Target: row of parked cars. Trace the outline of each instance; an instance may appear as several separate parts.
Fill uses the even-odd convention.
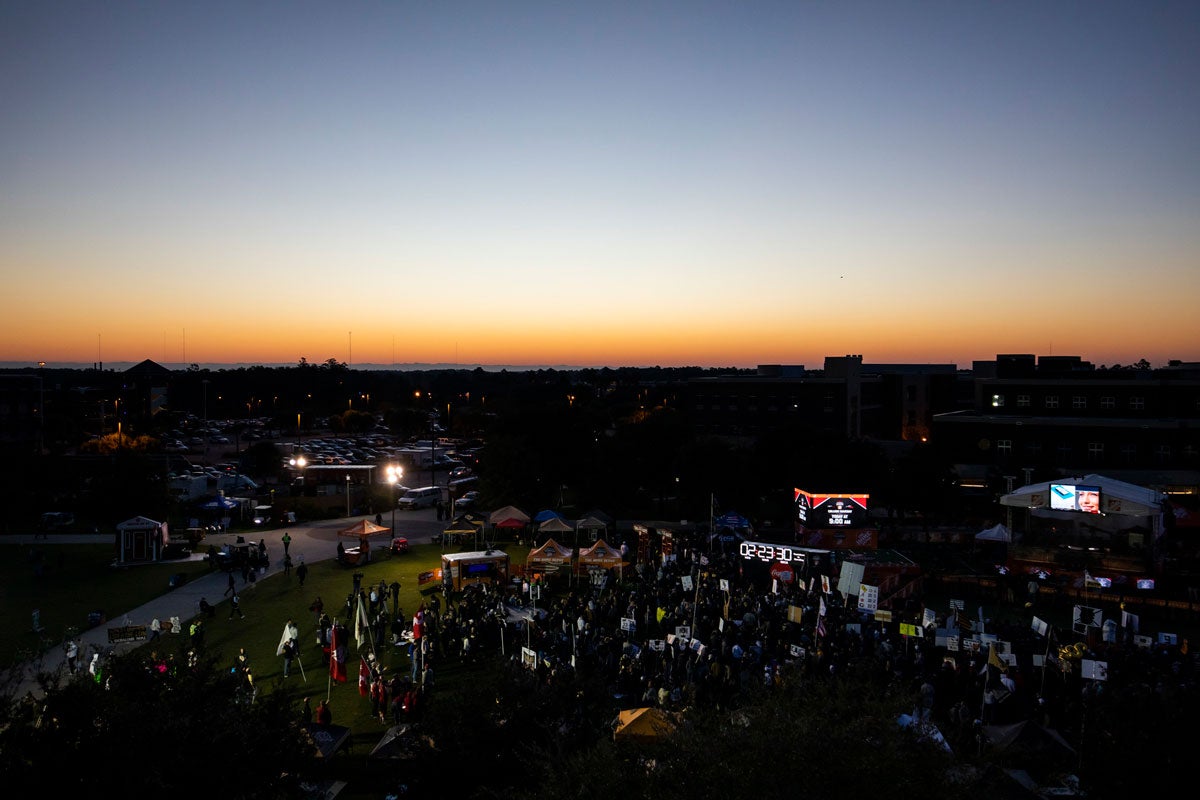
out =
[[[345,438],[335,438],[329,439],[315,438],[305,442],[302,449],[309,463],[340,464],[352,464],[376,461],[387,457],[385,452],[374,445]]]

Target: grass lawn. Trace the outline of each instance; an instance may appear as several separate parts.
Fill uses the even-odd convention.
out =
[[[88,628],[88,613],[103,610],[110,621],[168,591],[170,575],[184,572],[189,578],[209,572],[206,562],[175,562],[119,569],[110,566],[114,557],[113,544],[107,540],[103,543],[74,545],[22,544],[0,544],[0,606],[7,612],[0,616],[0,668],[9,667],[49,647],[59,646],[66,637]],[[35,609],[39,610],[41,634],[34,633],[32,615]]]
[[[298,713],[303,696],[310,697],[313,708],[328,693],[335,723],[352,728],[351,759],[364,758],[389,725],[371,716],[370,701],[358,692],[359,650],[352,637],[347,658],[347,683],[331,685],[326,657],[317,643],[316,615],[308,609],[319,595],[329,616],[346,621],[353,637],[353,619],[346,614],[346,600],[353,590],[353,573],[362,572],[362,587],[400,582],[399,605],[408,629],[419,605],[441,584],[434,581],[419,587],[418,574],[440,569],[442,549],[435,544],[418,544],[405,554],[381,558],[360,568],[344,567],[331,560],[312,563],[303,589],[293,575],[272,574],[242,592],[243,619],[228,617],[229,601],[219,596],[208,599],[216,604],[216,618],[206,622],[206,651],[232,664],[240,648],[245,648],[260,692],[285,686],[296,692]],[[45,552],[41,578],[34,578],[33,545],[8,546],[0,573],[4,607],[18,612],[3,616],[2,641],[16,643],[16,647],[5,646],[0,656],[8,664],[41,643],[57,647],[68,627],[86,628],[88,611],[104,607],[111,621],[168,590],[169,575],[188,571],[189,577],[210,572],[206,562],[181,562],[116,570],[110,568],[112,545],[65,545],[39,548]],[[283,659],[275,654],[285,622],[291,617],[300,629],[301,657],[286,680],[282,676]],[[407,648],[378,643],[375,652],[387,678],[399,671],[408,676],[411,666]],[[187,635],[166,635],[157,642],[143,644],[136,652],[176,653],[180,659],[190,644]],[[438,698],[450,695],[463,667],[448,663],[435,666]],[[509,543],[500,546],[510,554],[514,567],[523,564],[529,548]],[[45,631],[40,638],[31,633],[31,615],[24,610],[39,607]]]

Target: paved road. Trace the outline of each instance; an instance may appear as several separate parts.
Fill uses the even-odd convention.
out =
[[[148,625],[153,619],[166,620],[177,617],[185,624],[199,612],[199,601],[203,596],[215,605],[221,601],[226,587],[226,573],[218,570],[191,580],[135,609],[112,615],[106,623],[79,633],[80,664],[85,666],[92,653],[125,652],[140,646],[142,642],[109,644],[107,628],[123,624]],[[286,529],[293,537],[289,550],[295,565],[302,559],[308,564],[335,558],[339,530],[367,517],[357,516],[292,526]],[[431,542],[445,527],[447,523],[436,520],[436,509],[396,512],[396,532],[413,543]],[[54,646],[44,653],[41,660],[25,664],[16,697],[23,697],[32,692],[35,697],[41,696],[35,677],[38,670],[54,672],[64,664],[65,654],[61,646]],[[258,532],[239,532],[249,541],[266,540],[270,562],[266,576],[282,571],[283,549],[280,541],[284,528]],[[53,535],[36,541],[41,545],[97,543],[97,535]],[[234,543],[239,533],[208,535],[202,548],[205,552],[209,543],[220,549],[224,543]],[[19,543],[34,542],[34,534],[5,537],[6,542]],[[198,553],[191,557],[201,561],[205,555]],[[390,527],[391,519],[385,515],[384,525]]]

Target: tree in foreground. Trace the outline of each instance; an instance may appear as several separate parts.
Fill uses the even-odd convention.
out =
[[[287,692],[260,693],[255,700],[247,678],[204,658],[187,667],[183,655],[151,662],[138,654],[117,655],[107,662],[99,684],[86,671],[74,676],[42,676],[42,699],[4,697],[0,704],[0,768],[8,794],[19,796],[78,796],[86,792],[126,792],[128,796],[284,798],[301,796],[300,786],[314,769],[313,745],[297,721],[292,698]]]

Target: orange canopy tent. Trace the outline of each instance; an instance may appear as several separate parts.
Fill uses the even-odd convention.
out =
[[[548,539],[543,545],[530,551],[526,561],[527,566],[552,564],[553,565],[562,565],[569,564],[574,554],[573,549],[561,547],[554,539]]]
[[[348,527],[338,531],[339,537],[353,537],[359,539],[359,544],[356,555],[350,551],[346,552],[348,557],[354,556],[353,563],[363,563],[370,559],[369,552],[369,538],[382,534],[391,534],[391,529],[387,527],[376,525],[368,520],[364,519]]]
[[[675,713],[652,707],[642,707],[620,711],[613,735],[614,741],[625,741],[644,744],[653,743],[675,732],[679,726],[679,716]]]
[[[338,535],[359,538],[364,538],[383,533],[390,533],[390,528],[382,526],[376,525],[367,519],[363,519],[349,527],[339,530]]]
[[[606,543],[602,538],[590,547],[582,550],[579,555],[579,563],[584,566],[598,566],[606,568],[622,566],[623,560],[619,551]]]
[[[619,575],[623,569],[624,563],[620,552],[601,539],[590,547],[580,551],[576,565],[576,571],[585,572],[588,568],[595,567],[606,569],[616,567]]]

